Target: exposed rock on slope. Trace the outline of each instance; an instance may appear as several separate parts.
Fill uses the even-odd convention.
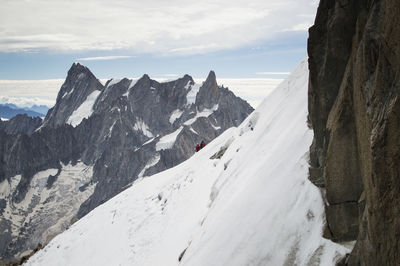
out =
[[[42,125],[42,119],[38,117],[32,118],[25,114],[18,114],[11,119],[7,121],[0,121],[0,130],[2,130],[11,135],[24,134],[30,135],[38,128]]]
[[[396,265],[400,260],[399,246],[400,224],[400,181],[399,152],[400,140],[399,136],[400,124],[399,116],[400,104],[399,100],[400,82],[400,17],[400,2],[396,0],[368,1],[335,1],[321,0],[314,26],[310,30],[308,48],[310,72],[309,97],[309,116],[315,135],[311,150],[310,179],[317,185],[326,188],[327,236],[337,241],[357,240],[356,246],[347,261],[348,265]]]
[[[209,142],[228,128],[239,125],[253,110],[249,104],[234,95],[228,89],[217,86],[215,75],[212,71],[204,84],[195,84],[192,78],[187,75],[175,81],[160,83],[145,75],[138,80],[123,79],[121,80],[111,79],[103,86],[87,68],[75,62],[71,67],[58,95],[56,104],[48,113],[41,127],[30,136],[24,135],[10,135],[0,129],[0,160],[5,163],[0,165],[0,188],[4,190],[4,201],[1,208],[7,215],[2,218],[0,222],[7,229],[0,233],[1,257],[10,259],[19,252],[35,248],[38,243],[46,243],[48,239],[66,228],[70,220],[82,217],[91,210],[131,185],[137,178],[153,174],[179,164],[194,153],[194,146],[202,140]],[[67,201],[72,190],[77,194],[75,202]],[[82,177],[79,169],[90,169]],[[61,195],[52,195],[52,190],[61,191]],[[55,219],[43,219],[47,216],[55,216]],[[73,209],[62,207],[73,205]]]
[[[94,91],[103,91],[103,86],[95,76],[91,72],[88,68],[78,63],[74,63],[68,72],[68,75],[58,94],[55,106],[49,110],[44,121],[43,126],[48,126],[55,127],[67,123],[73,112],[81,106]]]

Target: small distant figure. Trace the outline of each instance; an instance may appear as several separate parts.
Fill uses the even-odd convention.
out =
[[[205,143],[203,139],[202,141],[199,145],[198,143],[195,148],[196,152],[197,152],[203,148],[204,148],[206,144]]]
[[[203,140],[200,145],[200,149],[204,148],[206,144],[205,144],[204,140]]]

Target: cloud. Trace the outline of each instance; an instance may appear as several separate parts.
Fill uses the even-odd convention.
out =
[[[218,85],[223,85],[228,88],[232,91],[238,96],[245,100],[255,109],[264,99],[267,96],[283,81],[283,79],[267,78],[217,78]]]
[[[106,0],[69,1],[61,0],[37,0],[33,1],[21,0],[3,1],[0,11],[0,52],[57,51],[129,50],[135,53],[154,53],[166,55],[178,55],[203,53],[227,49],[233,49],[266,41],[272,39],[280,32],[290,30],[304,30],[313,23],[317,5],[317,1],[301,0],[255,0],[251,1],[243,0],[198,1],[176,0],[172,1],[156,0],[141,1],[117,0],[110,2]]]
[[[30,107],[35,104],[38,105],[45,105],[51,108],[55,103],[58,92],[64,81],[63,79],[50,79],[48,80],[0,80],[0,103],[12,103],[22,107]],[[238,96],[244,99],[251,104],[255,109],[261,102],[283,79],[263,78],[217,78],[218,84],[227,87]],[[160,82],[170,81],[167,78],[153,78]],[[206,78],[195,78],[195,82],[200,83],[201,84]],[[166,74],[162,76],[168,76],[178,78],[176,74]],[[104,84],[109,79],[101,79],[100,81]]]
[[[309,29],[310,25],[309,23],[305,22],[303,23],[301,23],[293,26],[291,30],[294,31],[305,31]]]
[[[254,74],[261,75],[287,75],[291,73],[289,72],[257,72]]]
[[[135,58],[135,56],[100,56],[98,57],[89,57],[79,58],[76,60],[81,61],[93,61],[110,60],[124,59],[131,58]]]
[[[56,100],[57,95],[60,88],[64,81],[64,79],[52,79],[50,80],[0,80],[0,103],[13,103],[19,106],[24,107],[30,107],[35,104],[38,105],[45,105],[50,107],[54,105]]]

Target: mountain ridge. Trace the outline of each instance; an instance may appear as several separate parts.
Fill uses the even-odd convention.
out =
[[[95,209],[75,224],[66,232],[58,236],[28,261],[26,265],[50,265],[56,263],[60,265],[181,265],[286,265],[333,265],[350,250],[322,237],[324,221],[324,207],[320,192],[308,179],[307,154],[313,135],[306,123],[307,112],[306,103],[307,99],[308,71],[306,59],[296,69],[239,127],[227,130],[188,160],[177,166],[149,177],[139,179],[129,188]]]
[[[162,83],[153,80],[146,74],[138,80],[120,79],[111,79],[103,86],[87,67],[77,63],[72,65],[67,77],[58,94],[56,105],[49,110],[41,126],[29,135],[22,134],[10,135],[3,131],[0,146],[4,147],[0,155],[5,163],[0,168],[0,184],[7,192],[2,210],[7,216],[1,221],[7,229],[0,236],[0,244],[6,246],[1,254],[3,258],[21,257],[21,251],[34,249],[38,243],[46,243],[56,232],[60,232],[70,225],[70,221],[82,217],[91,210],[131,185],[135,179],[162,171],[178,164],[194,154],[194,145],[202,140],[209,142],[228,128],[239,124],[254,110],[251,106],[226,89],[218,89],[217,99],[207,96],[212,90],[203,84],[196,84],[188,74],[174,81]],[[62,220],[57,228],[46,222],[38,229],[37,225],[46,216],[53,215],[58,205],[67,205],[80,206],[75,210],[64,209],[68,214],[63,215],[63,210],[59,209],[56,216],[48,223],[53,223],[58,219]],[[77,189],[78,201],[73,203],[65,199],[47,194],[59,190],[68,195],[68,189]],[[206,97],[205,105],[213,108],[200,108],[195,104],[199,97]],[[81,178],[74,168],[89,169],[90,175]],[[23,218],[31,212],[31,221]],[[41,184],[34,188],[32,184]],[[45,225],[53,228],[47,230]],[[201,88],[202,95],[198,93]]]

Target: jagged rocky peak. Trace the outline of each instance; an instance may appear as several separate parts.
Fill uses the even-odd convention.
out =
[[[190,75],[186,74],[184,76],[178,79],[170,81],[165,82],[166,84],[170,84],[174,87],[172,88],[181,88],[190,89],[195,83],[193,79]]]
[[[209,73],[205,82],[205,85],[214,89],[218,89],[217,80],[216,81],[216,76],[215,72],[211,70]]]
[[[142,78],[140,79],[146,80],[150,80],[150,78],[148,74],[143,74]]]
[[[59,92],[58,97],[63,97],[65,93],[69,93],[74,89],[74,85],[81,85],[78,83],[82,83],[87,81],[88,80],[93,79],[97,80],[93,73],[85,66],[80,64],[81,63],[73,63],[71,67],[68,72],[66,79]]]
[[[67,77],[58,94],[55,106],[49,110],[43,123],[43,126],[47,126],[56,127],[66,123],[73,124],[73,121],[67,121],[71,116],[83,103],[96,97],[104,88],[104,87],[88,68],[78,63],[74,63],[68,72]],[[79,116],[79,113],[75,114]]]
[[[210,71],[202,87],[204,87],[205,88],[202,90],[207,90],[211,93],[216,95],[218,92],[219,87],[217,83],[216,75],[214,71]]]
[[[90,71],[87,67],[83,65],[78,62],[74,62],[71,66],[68,72],[68,75],[73,75],[73,73],[79,74],[85,71],[89,71],[90,73]]]
[[[206,80],[200,88],[198,95],[199,96],[196,100],[196,104],[199,108],[199,110],[207,109],[211,109],[212,108],[218,103],[220,94],[219,86],[218,86],[215,73],[214,71],[210,71],[208,75]]]

